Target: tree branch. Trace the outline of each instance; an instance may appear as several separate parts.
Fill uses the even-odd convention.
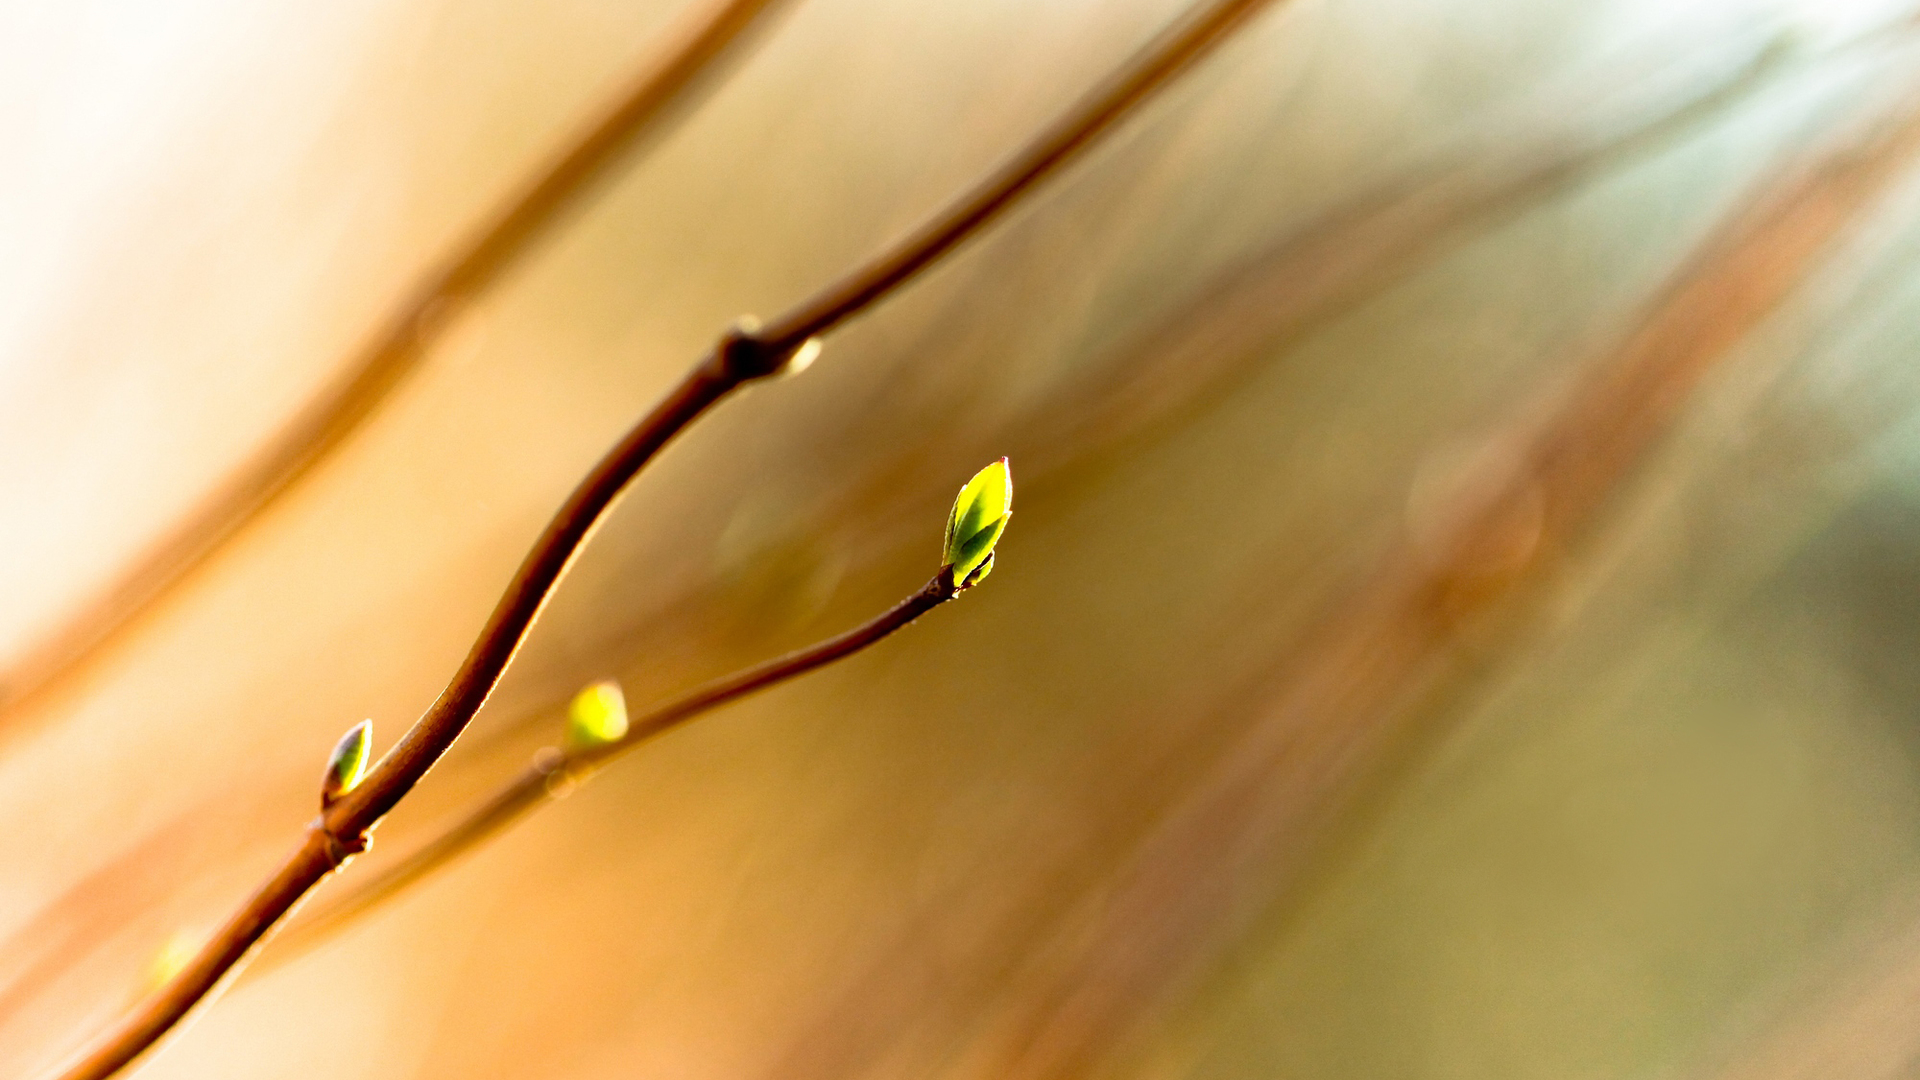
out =
[[[1077,154],[1153,93],[1212,50],[1273,0],[1215,0],[1193,5],[1120,68],[975,187],[890,250],[848,274],[767,327],[761,334],[772,348],[790,349],[839,325],[911,277],[1007,208],[1028,188]]]
[[[906,627],[922,615],[959,595],[950,574],[943,573],[888,611],[851,631],[708,683],[635,720],[624,737],[594,746],[542,750],[523,773],[497,790],[479,806],[395,864],[359,882],[354,889],[325,904],[309,918],[299,920],[277,939],[270,961],[254,965],[253,972],[275,967],[317,947],[359,916],[375,908],[541,806],[566,795],[617,756],[711,710],[857,653]]]
[[[513,579],[462,666],[437,701],[359,785],[333,801],[310,827],[303,843],[264,886],[239,909],[184,968],[72,1063],[49,1075],[60,1080],[105,1080],[146,1051],[225,981],[272,928],[320,881],[366,847],[369,830],[415,785],[456,740],[492,691],[563,573],[619,491],[665,443],[714,403],[748,381],[778,373],[817,337],[885,297],[967,238],[1216,45],[1272,0],[1212,0],[1191,8],[1003,166],[894,247],[759,332],[743,325],[728,334],[676,389],[590,472],[551,521]]]
[[[93,655],[136,616],[167,593],[354,432],[421,359],[462,308],[495,284],[535,248],[535,244],[610,173],[628,147],[676,119],[700,92],[710,87],[721,62],[763,16],[790,0],[716,0],[696,26],[661,59],[650,60],[644,71],[534,175],[530,182],[500,205],[416,282],[332,382],[179,523],[135,559],[98,596],[51,631],[40,643],[0,672],[0,709],[11,711]]]

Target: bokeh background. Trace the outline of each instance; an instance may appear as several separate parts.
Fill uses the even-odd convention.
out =
[[[865,620],[926,579],[951,493],[985,460],[1012,457],[1017,509],[990,583],[864,655],[675,731],[333,939],[275,952],[144,1067],[149,1078],[1407,1078],[1900,1078],[1920,1065],[1920,12],[1906,0],[1295,0],[1277,5],[988,233],[841,333],[805,375],[752,388],[678,441],[618,504],[474,729],[387,824],[360,872],[405,852],[558,737],[557,707],[590,679],[620,677],[633,707]],[[695,110],[632,152],[590,202],[454,322],[355,433],[88,661],[0,714],[0,1073],[26,1076],[59,1060],[135,999],[298,841],[332,740],[366,716],[383,750],[438,693],[533,536],[576,478],[742,312],[772,315],[904,232],[1004,156],[1182,9],[1174,0],[792,0],[763,26]],[[318,394],[411,282],[699,10],[660,0],[365,0],[268,6],[225,0],[12,1],[0,10],[0,660],[26,657]]]

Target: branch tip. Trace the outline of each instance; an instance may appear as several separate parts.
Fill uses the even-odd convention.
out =
[[[942,573],[949,574],[957,592],[978,584],[990,572],[994,549],[1011,516],[1012,484],[1008,458],[1002,457],[979,471],[962,487],[951,509],[944,534]]]
[[[355,724],[335,745],[330,755],[322,786],[321,804],[324,810],[359,784],[366,773],[371,737],[371,719]]]

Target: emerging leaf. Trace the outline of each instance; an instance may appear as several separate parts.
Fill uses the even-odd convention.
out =
[[[952,566],[954,582],[962,587],[976,583],[986,575],[980,570],[989,560],[1010,516],[1012,492],[1010,468],[1005,457],[980,470],[961,490],[950,513],[945,533],[943,567]]]
[[[569,706],[567,740],[570,746],[584,748],[618,741],[628,732],[629,722],[623,693],[617,681],[605,680],[589,685],[575,696]]]
[[[986,578],[990,573],[994,564],[994,554],[990,551],[987,558],[965,579],[960,584],[961,588],[970,588],[978,584]]]
[[[369,754],[371,735],[371,720],[364,720],[355,726],[341,738],[332,751],[323,783],[322,796],[323,807],[328,805],[357,786],[365,774]]]

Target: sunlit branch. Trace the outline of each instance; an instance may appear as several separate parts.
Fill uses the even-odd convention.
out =
[[[1906,97],[1853,138],[1835,137],[1768,184],[1694,252],[1623,340],[1563,393],[1510,423],[1515,451],[1485,489],[1451,504],[1333,597],[1296,648],[1273,663],[1270,686],[1234,743],[1140,841],[1114,880],[1061,921],[1066,957],[1037,942],[1030,951],[1043,958],[998,988],[1013,1018],[980,1055],[985,1073],[1006,1080],[1061,1080],[1096,1073],[1107,1051],[1164,1014],[1170,987],[1218,958],[1254,910],[1271,919],[1274,881],[1300,873],[1328,822],[1353,806],[1354,790],[1427,720],[1458,704],[1463,687],[1551,605],[1554,585],[1594,537],[1637,473],[1679,423],[1702,382],[1740,359],[1742,347],[1854,234],[1920,161],[1920,92]]]
[[[353,921],[547,803],[564,796],[614,758],[663,733],[723,705],[857,653],[887,637],[958,594],[950,575],[942,574],[884,614],[844,634],[708,683],[636,720],[623,738],[590,747],[542,750],[527,769],[464,816],[397,863],[356,883],[355,887],[289,927],[251,971],[265,971],[309,952]]]
[[[624,152],[663,129],[713,84],[750,29],[790,0],[715,0],[665,56],[649,61],[645,69],[510,197],[438,259],[341,368],[340,374],[187,516],[142,553],[93,599],[0,673],[0,709],[10,710],[91,656],[141,612],[159,600],[346,439],[408,374],[462,311],[523,261],[542,239],[627,157]]]
[[[190,962],[75,1061],[51,1074],[59,1080],[102,1080],[135,1060],[220,987],[269,932],[325,877],[367,846],[369,830],[416,785],[461,734],[492,691],[560,579],[606,509],[655,452],[708,408],[746,382],[779,373],[818,346],[815,338],[879,301],[971,235],[1226,37],[1272,0],[1213,0],[1190,9],[1003,166],[884,254],[761,330],[745,323],[725,336],[669,396],[594,467],[556,514],[513,578],[463,664],[439,698],[359,785],[333,799],[281,867],[215,934]]]

